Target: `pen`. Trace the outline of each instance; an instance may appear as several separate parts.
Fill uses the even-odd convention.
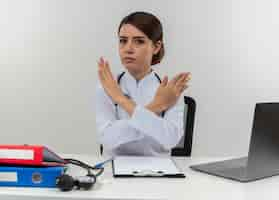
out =
[[[112,160],[112,158],[109,159],[104,161],[96,164],[96,165],[93,166],[93,168],[98,168],[96,169],[101,168],[102,168],[104,164]]]

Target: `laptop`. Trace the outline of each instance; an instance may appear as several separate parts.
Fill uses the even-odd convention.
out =
[[[257,103],[255,107],[251,139],[249,148],[248,157],[244,157],[228,160],[196,165],[190,166],[191,169],[209,174],[218,176],[242,182],[248,182],[270,177],[275,175],[279,175],[279,103]]]

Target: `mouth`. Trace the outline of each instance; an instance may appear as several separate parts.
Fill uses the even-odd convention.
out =
[[[123,60],[127,63],[131,63],[135,61],[137,59],[130,57],[124,57],[125,58]]]

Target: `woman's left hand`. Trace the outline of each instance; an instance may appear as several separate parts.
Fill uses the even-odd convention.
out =
[[[98,76],[101,83],[105,91],[112,99],[114,101],[117,103],[124,96],[122,91],[117,82],[114,78],[110,69],[110,67],[108,61],[106,61],[101,57],[98,63]]]

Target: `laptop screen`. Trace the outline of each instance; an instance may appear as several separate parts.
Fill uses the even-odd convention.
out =
[[[258,103],[256,105],[253,124],[252,133],[249,150],[248,165],[250,167],[259,169],[264,168],[267,170],[278,169],[279,163],[279,103]]]

